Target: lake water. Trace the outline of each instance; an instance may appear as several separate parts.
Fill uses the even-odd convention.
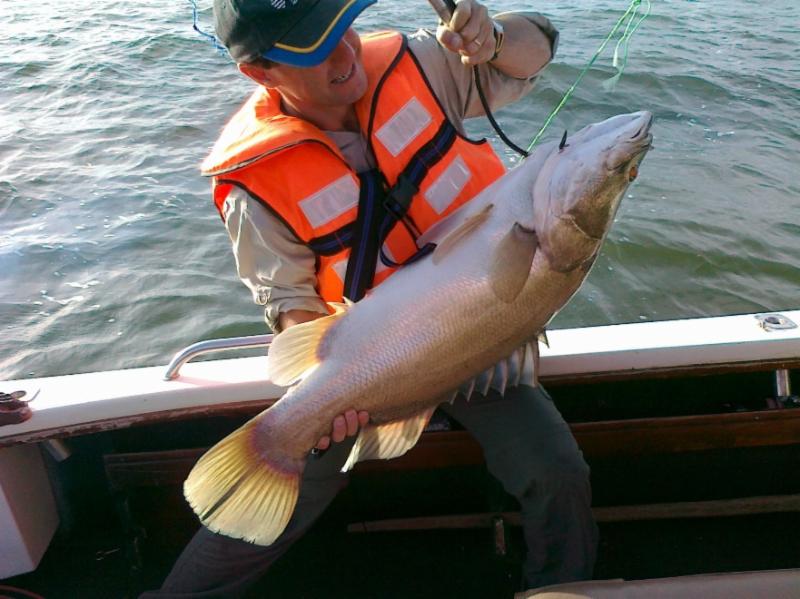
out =
[[[236,277],[229,241],[197,169],[229,115],[251,91],[251,84],[193,28],[189,2],[116,3],[105,0],[2,0],[0,10],[0,379],[50,375],[163,364],[179,349],[201,339],[266,333],[262,312]],[[623,204],[597,264],[581,291],[553,322],[555,328],[800,308],[800,3],[790,0],[755,3],[743,0],[653,1],[652,12],[632,40],[627,68],[615,90],[606,92],[601,84],[614,73],[609,46],[550,127],[547,139],[621,112],[649,109],[655,113],[655,145]],[[517,144],[526,146],[628,5],[627,1],[584,1],[569,3],[490,2],[490,10],[537,9],[550,17],[561,31],[560,51],[533,94],[496,115]],[[408,32],[435,24],[426,1],[378,2],[357,21],[359,29],[392,28]],[[210,0],[200,1],[200,23],[211,30]],[[475,135],[492,133],[483,118],[470,126]]]

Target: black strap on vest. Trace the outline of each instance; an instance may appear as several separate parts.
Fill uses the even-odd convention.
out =
[[[432,139],[417,152],[399,176],[397,182],[387,195],[386,206],[388,213],[381,226],[379,235],[382,240],[386,238],[396,222],[401,221],[406,225],[413,237],[417,238],[421,233],[405,218],[412,200],[430,169],[446,155],[456,139],[456,130],[449,121],[445,121]],[[387,266],[396,267],[412,263],[432,252],[436,244],[428,243],[400,264],[387,257],[381,243],[380,254],[382,263]]]
[[[355,227],[355,223],[350,223],[326,235],[314,238],[309,241],[307,245],[315,254],[328,256],[336,254],[346,248],[351,246]]]
[[[389,233],[398,222],[402,222],[407,228],[415,239],[421,234],[407,215],[413,198],[419,192],[419,186],[431,168],[445,156],[456,139],[456,129],[446,120],[432,139],[415,154],[400,174],[395,185],[385,192],[385,181],[380,172],[374,170],[359,174],[361,186],[357,219],[352,230],[351,252],[348,262],[344,285],[344,296],[353,301],[360,300],[373,284],[378,255],[386,266],[396,267],[411,263],[428,254],[435,248],[434,244],[427,244],[401,263],[395,262],[387,257],[382,247]]]
[[[456,129],[446,120],[431,140],[419,149],[399,175],[396,183],[387,195],[386,208],[395,217],[395,221],[402,220],[410,208],[411,200],[419,190],[419,186],[431,168],[444,157],[456,139]]]
[[[344,297],[356,302],[363,297],[373,281],[376,267],[378,254],[382,240],[378,234],[379,227],[385,216],[383,176],[377,169],[358,174],[360,181],[360,193],[358,209],[344,283]]]

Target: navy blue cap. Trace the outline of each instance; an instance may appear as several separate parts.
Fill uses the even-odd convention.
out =
[[[215,33],[236,62],[248,62],[261,57],[281,63],[302,67],[314,66],[321,63],[331,54],[345,32],[360,13],[378,0],[214,0]]]

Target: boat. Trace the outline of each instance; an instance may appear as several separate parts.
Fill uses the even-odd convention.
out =
[[[791,390],[800,369],[800,310],[631,323],[548,331],[549,347],[542,347],[539,377],[567,419],[592,470],[595,512],[603,538],[595,583],[580,583],[578,596],[653,596],[658,585],[700,585],[697,596],[708,596],[709,588],[723,589],[736,575],[740,589],[767,588],[777,597],[787,585],[800,593],[800,541],[790,531],[800,523],[800,400]],[[181,483],[196,459],[215,441],[281,397],[285,389],[270,383],[267,356],[271,334],[201,342],[178,352],[170,365],[0,382],[0,391],[25,405],[19,422],[0,424],[0,584],[47,597],[133,596],[143,589],[157,587],[197,524],[181,493]],[[522,590],[516,575],[524,546],[519,535],[517,506],[486,473],[479,446],[454,423],[436,415],[416,447],[400,459],[358,464],[350,485],[317,526],[268,573],[266,583],[292,597],[326,596],[503,597]],[[357,584],[340,573],[360,562]],[[558,589],[517,595],[543,598]],[[236,358],[208,359],[234,350]]]

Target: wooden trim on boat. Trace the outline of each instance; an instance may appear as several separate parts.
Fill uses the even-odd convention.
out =
[[[772,513],[800,512],[800,494],[791,494],[702,501],[695,501],[649,504],[594,507],[592,511],[597,522],[614,522],[737,516]],[[511,526],[521,526],[521,516],[519,511],[495,513],[458,514],[388,519],[349,523],[346,530],[351,533],[362,533],[425,530],[456,529],[493,528],[498,519]]]
[[[800,443],[800,409],[778,409],[759,411],[658,418],[651,418],[572,424],[572,429],[583,451],[594,457],[607,457],[630,454],[675,453],[725,448],[790,445]]]
[[[590,458],[686,452],[726,448],[791,445],[800,443],[800,409],[784,409],[707,415],[634,419],[569,424],[584,454]],[[415,469],[477,464],[483,461],[481,448],[466,431],[448,431],[423,435],[417,446],[405,455],[386,462],[365,462],[357,466],[360,472]]]
[[[724,448],[791,445],[800,443],[800,408],[751,412],[681,417],[653,418],[572,424],[571,428],[582,450],[588,458],[687,452]],[[103,457],[110,482],[116,488],[181,484],[194,463],[206,450],[205,448],[148,452],[110,454]],[[438,431],[424,434],[417,445],[405,455],[389,461],[371,461],[358,464],[355,471],[362,473],[419,470],[480,464],[483,460],[482,449],[466,431]]]
[[[708,364],[685,365],[674,367],[657,367],[627,371],[621,370],[590,372],[575,374],[558,374],[544,375],[539,378],[545,387],[572,384],[625,381],[649,379],[672,379],[676,378],[721,375],[736,373],[765,372],[780,370],[800,370],[800,354],[796,358],[767,360],[757,360],[745,362]]]
[[[252,400],[214,405],[202,405],[155,412],[150,412],[122,417],[78,423],[66,426],[50,428],[11,435],[0,439],[0,450],[4,447],[24,443],[40,442],[55,438],[66,438],[74,436],[110,431],[158,423],[186,420],[194,418],[254,415],[275,403],[277,399],[272,398],[260,400]]]

